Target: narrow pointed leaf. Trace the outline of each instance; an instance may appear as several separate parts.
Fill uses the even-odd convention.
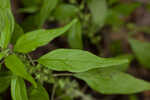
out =
[[[5,63],[6,67],[11,70],[14,74],[23,78],[29,81],[36,87],[36,85],[37,85],[35,81],[32,77],[26,70],[25,66],[19,58],[14,54],[12,54],[13,55],[9,55],[7,58],[6,56]]]
[[[38,84],[37,88],[34,88],[33,86],[29,88],[29,93],[28,91],[29,95],[29,100],[49,100],[49,96],[45,88],[40,84]]]
[[[11,81],[11,95],[13,100],[28,100],[26,88],[24,80],[22,78],[15,76],[14,76]]]
[[[83,49],[82,35],[82,27],[80,22],[78,21],[77,23],[72,26],[68,33],[68,41],[71,48],[76,49]]]
[[[19,38],[14,48],[14,51],[22,53],[27,53],[32,51],[39,47],[47,44],[54,39],[59,36],[66,32],[72,25],[76,23],[77,20],[76,19],[74,20],[69,24],[62,28],[52,29],[48,30],[42,29],[30,32],[23,35]]]
[[[10,2],[10,0],[7,0],[3,1],[5,0],[0,0],[0,4],[1,2],[0,7],[0,46],[5,49],[5,47],[6,49],[10,41],[12,33],[14,29],[14,20],[13,15],[11,11]]]
[[[147,82],[143,80],[138,79],[130,75],[123,72],[118,71],[114,70],[110,69],[112,70],[99,69],[95,69],[97,70],[91,70],[86,72],[80,73],[75,74],[74,76],[80,79],[85,81],[91,88],[98,92],[105,94],[129,94],[136,93],[148,90],[150,90],[150,83]]]
[[[43,65],[51,69],[58,71],[63,71],[78,72],[82,72],[87,71],[91,69],[107,67],[115,66],[116,64],[116,66],[122,64],[128,63],[128,60],[126,59],[121,59],[105,58],[101,58],[97,56],[93,55],[93,54],[86,51],[79,50],[73,49],[59,49],[55,50],[45,55],[38,59],[38,62]]]

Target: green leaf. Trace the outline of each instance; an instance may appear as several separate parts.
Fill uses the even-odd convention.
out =
[[[34,88],[33,86],[29,88],[29,93],[28,91],[29,95],[29,100],[49,100],[49,96],[47,92],[44,87],[40,84],[39,83],[37,88]]]
[[[54,8],[56,7],[58,0],[45,0],[41,1],[43,2],[42,6],[39,12],[34,15],[30,16],[25,20],[23,24],[23,29],[24,27],[25,31],[29,31],[37,28],[42,28],[43,25],[47,19],[50,15]]]
[[[35,81],[32,77],[27,71],[24,64],[22,62],[15,54],[11,54],[13,55],[8,55],[10,56],[6,57],[5,62],[6,67],[11,70],[14,74],[23,78],[29,81],[36,87],[36,85],[37,85]]]
[[[39,14],[38,13],[36,21],[39,21],[39,27],[43,27],[42,26],[46,20],[49,16],[53,9],[56,7],[58,0],[43,0],[44,2]]]
[[[150,43],[146,42],[141,42],[141,41],[130,38],[129,41],[129,42],[134,53],[137,59],[140,63],[141,64],[145,67],[148,68],[150,68],[150,62],[149,64],[150,58],[150,52],[149,54],[150,48]]]
[[[114,70],[97,69],[95,70],[91,70],[86,72],[80,73],[75,74],[74,76],[85,81],[90,87],[96,91],[97,91],[104,94],[129,94],[136,93],[148,90],[150,90],[150,83],[147,82],[143,80],[137,79],[132,76],[130,76],[130,75],[123,72],[118,71]]]
[[[11,75],[9,72],[0,72],[0,93],[4,92],[9,86],[10,85]]]
[[[90,1],[88,5],[92,15],[93,21],[94,23],[100,27],[104,24],[106,16],[107,16],[107,7],[106,0],[91,0],[91,3]]]
[[[127,59],[123,59],[119,60],[121,59],[105,58],[101,58],[94,55],[86,51],[71,49],[58,49],[56,50],[55,50],[43,56],[39,59],[38,60],[39,63],[53,70],[59,71],[63,71],[78,72],[82,72],[87,71],[91,69],[107,67],[115,66],[116,64],[116,66],[122,64],[128,63],[128,61]]]
[[[71,48],[76,49],[83,49],[82,36],[82,27],[80,22],[78,21],[77,23],[72,26],[68,33],[68,41]]]
[[[15,44],[17,40],[20,36],[24,34],[24,32],[22,28],[21,28],[19,24],[15,23],[15,26],[12,39],[11,38],[11,43],[14,44]]]
[[[0,45],[3,49],[7,48],[8,45],[10,41],[12,33],[14,29],[14,20],[13,15],[11,11],[10,2],[10,0],[5,0],[5,2],[2,1],[4,0],[1,0],[0,3],[1,3],[0,6]]]
[[[0,60],[2,60],[7,54],[8,56],[8,50],[6,50],[1,52],[0,53]]]
[[[14,76],[11,81],[11,95],[13,100],[28,100],[26,88],[24,80],[22,78],[15,76]]]
[[[79,10],[76,6],[69,4],[60,4],[57,8],[57,10],[56,8],[53,15],[54,17],[55,18],[60,21],[63,21],[69,19],[67,18],[71,18],[75,16]]]
[[[108,68],[111,69],[112,69],[120,71],[127,71],[129,67],[130,63],[133,59],[133,55],[127,54],[123,55],[121,55],[114,58],[121,59],[128,59],[129,62],[127,63],[116,66],[116,65]]]
[[[10,8],[10,0],[0,0],[0,8]]]
[[[111,9],[113,10],[121,15],[125,16],[129,16],[134,10],[135,12],[135,9],[141,5],[140,3],[136,2],[128,4],[126,3],[121,3]]]
[[[0,72],[2,68],[2,64],[0,64]]]
[[[21,8],[17,11],[20,13],[36,13],[34,12],[38,11],[38,7],[36,6],[30,6],[32,7]]]
[[[22,53],[27,53],[33,51],[37,48],[39,47],[47,44],[54,39],[59,36],[65,33],[72,25],[76,23],[77,20],[76,19],[74,20],[69,24],[62,28],[53,29],[47,30],[43,29],[37,30],[30,32],[27,33],[21,36],[18,40],[14,48],[14,51]]]
[[[21,0],[21,3],[26,7],[33,6],[37,6],[42,3],[43,0]]]

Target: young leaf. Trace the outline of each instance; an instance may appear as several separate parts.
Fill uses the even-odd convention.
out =
[[[65,33],[72,25],[76,23],[77,20],[76,19],[74,20],[69,24],[62,28],[52,29],[48,30],[42,29],[30,32],[23,35],[19,38],[14,48],[14,51],[22,53],[27,53],[33,51],[37,48],[39,47],[47,44],[54,39],[59,36]]]
[[[0,72],[0,93],[4,92],[9,86],[10,85],[11,75],[9,72]]]
[[[29,93],[28,91],[29,95],[29,100],[49,100],[49,96],[47,92],[44,87],[40,84],[38,84],[37,88],[33,87],[33,86],[29,88]]]
[[[128,61],[127,59],[123,59],[119,60],[121,59],[105,58],[101,58],[94,55],[86,51],[71,49],[57,49],[59,50],[55,50],[43,56],[39,59],[38,60],[39,63],[53,70],[59,71],[63,71],[78,72],[82,72],[87,71],[91,69],[107,67],[115,66],[116,64],[116,66],[122,64],[128,63]]]
[[[89,5],[89,8],[92,14],[93,22],[100,27],[104,24],[105,19],[107,15],[107,7],[106,0],[91,0],[88,5]]]
[[[71,48],[76,49],[83,49],[82,36],[82,27],[80,22],[78,21],[77,23],[72,26],[68,33],[68,41]]]
[[[26,88],[24,80],[22,78],[15,76],[14,76],[11,81],[11,95],[13,100],[28,100]]]
[[[135,54],[135,55],[140,63],[145,67],[148,68],[150,68],[150,62],[149,64],[150,58],[150,53],[149,55],[150,47],[150,43],[146,42],[143,42],[133,39],[130,38],[129,41],[130,44],[132,49]]]
[[[150,90],[150,83],[147,82],[143,80],[137,79],[131,76],[130,75],[123,72],[118,71],[114,70],[97,69],[95,70],[91,70],[86,72],[80,73],[75,74],[74,76],[85,81],[91,88],[101,93],[106,94],[130,94],[144,91],[149,90]]]
[[[11,11],[10,2],[10,0],[4,0],[6,1],[1,0],[0,3],[1,3],[0,6],[0,44],[1,48],[5,49],[5,47],[6,49],[10,41],[12,33],[14,29],[14,20],[13,15]]]
[[[14,74],[23,78],[29,81],[36,87],[36,85],[37,85],[35,81],[32,77],[26,70],[25,66],[19,58],[14,54],[12,54],[13,55],[9,55],[7,58],[6,56],[5,63],[6,67],[11,70]]]

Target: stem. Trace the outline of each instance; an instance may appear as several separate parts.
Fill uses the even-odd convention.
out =
[[[56,89],[57,85],[55,83],[52,90],[51,99],[52,100],[54,100]]]
[[[65,76],[73,76],[73,73],[62,73],[58,74],[53,74],[54,77]]]
[[[28,54],[27,56],[32,65],[35,66],[35,64],[30,55]]]

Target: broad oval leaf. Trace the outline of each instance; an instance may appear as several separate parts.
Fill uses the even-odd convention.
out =
[[[106,0],[90,0],[89,4],[88,5],[92,15],[93,21],[94,23],[100,27],[104,24],[105,20],[105,19],[107,16],[107,7]]]
[[[72,26],[68,33],[68,41],[71,48],[76,49],[83,49],[82,35],[82,27],[80,21],[77,22],[77,23]]]
[[[101,93],[106,94],[129,94],[136,93],[148,90],[150,90],[150,83],[147,82],[143,80],[138,79],[130,75],[123,72],[118,71],[114,70],[110,69],[112,70],[99,69],[95,69],[97,70],[91,70],[86,72],[80,73],[75,74],[74,76],[85,81],[91,88]]]
[[[0,45],[3,49],[7,48],[8,45],[10,41],[12,33],[14,29],[14,20],[13,15],[11,11],[10,2],[10,0],[5,0],[3,3],[3,0],[1,0],[0,3],[1,3],[0,6]]]
[[[14,48],[14,51],[22,53],[27,53],[32,51],[41,46],[45,45],[51,41],[55,38],[61,35],[67,31],[72,25],[76,23],[77,20],[76,19],[74,20],[69,24],[62,28],[54,29],[47,30],[43,29],[38,30],[27,33],[21,36],[18,40]]]
[[[49,100],[49,96],[45,88],[40,84],[38,84],[37,88],[33,87],[33,86],[29,88],[29,92],[28,90],[29,96],[29,100]]]
[[[150,43],[146,42],[142,42],[131,38],[130,37],[129,42],[134,53],[137,58],[137,59],[144,67],[149,68],[150,68],[150,62],[149,64],[150,58],[150,53],[149,55],[150,47]]]
[[[28,100],[26,88],[24,80],[22,78],[15,76],[14,75],[11,81],[11,95],[13,100]]]
[[[32,77],[27,71],[24,64],[22,62],[15,54],[11,54],[13,55],[8,55],[10,56],[6,57],[5,62],[6,67],[11,70],[14,74],[23,78],[29,81],[36,87],[37,85],[35,81]]]
[[[98,68],[109,67],[122,64],[128,63],[128,59],[121,59],[105,58],[101,58],[97,56],[93,55],[93,54],[86,51],[79,50],[73,49],[57,49],[59,50],[55,50],[45,55],[38,59],[38,62],[43,65],[53,70],[59,71],[63,71],[78,72],[82,72],[87,71],[91,69]]]
[[[0,72],[0,93],[4,92],[9,86],[10,85],[11,75],[9,72]]]

